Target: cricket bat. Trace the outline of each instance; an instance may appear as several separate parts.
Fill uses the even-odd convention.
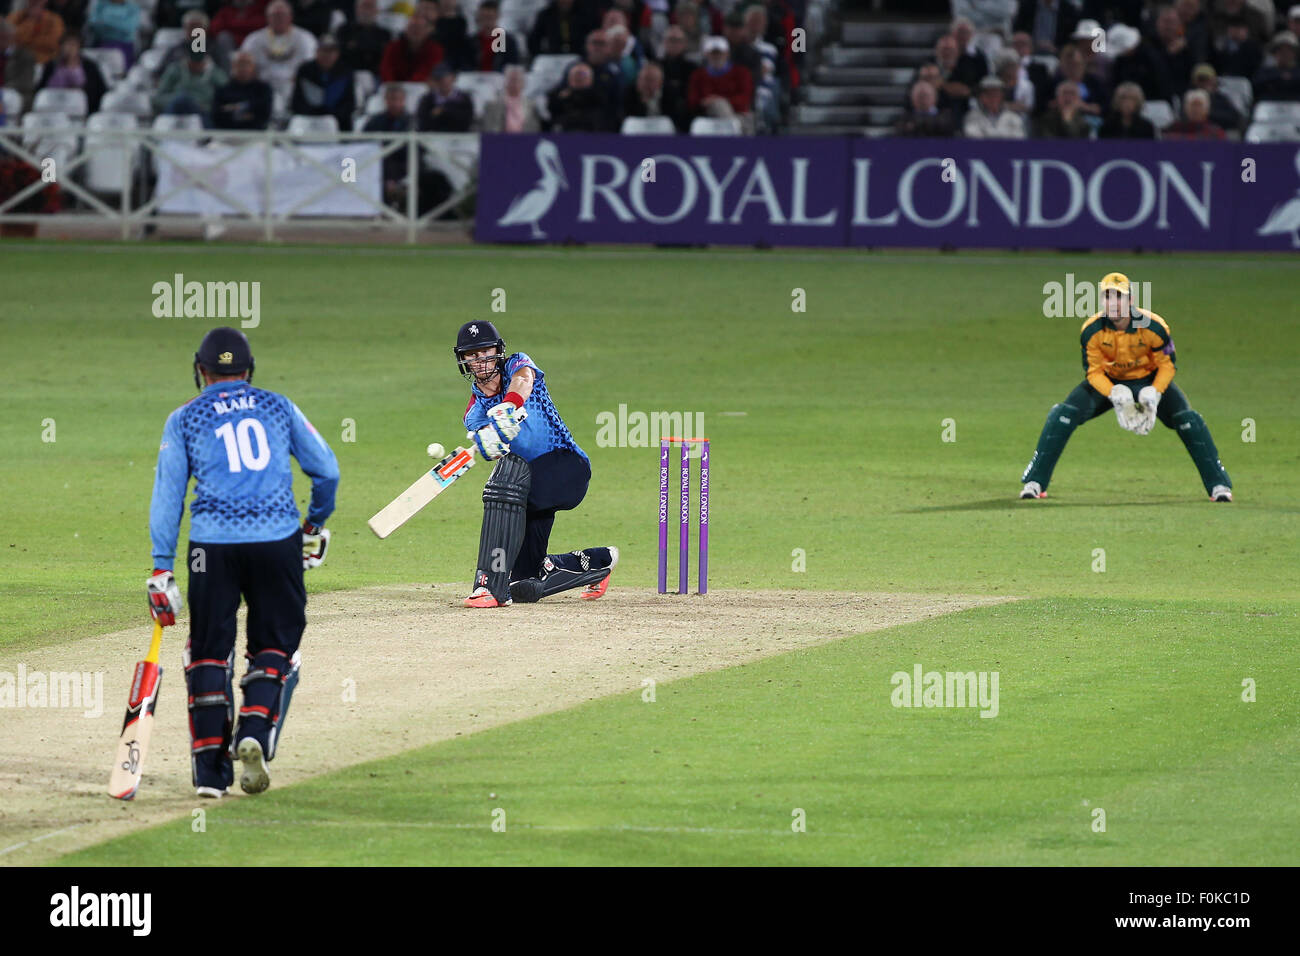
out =
[[[386,538],[427,505],[445,489],[459,478],[475,463],[474,448],[458,448],[453,453],[443,458],[431,469],[418,479],[396,498],[368,521],[369,528],[381,539]]]
[[[133,800],[141,781],[143,766],[153,728],[155,708],[162,672],[158,662],[163,631],[162,625],[155,620],[150,649],[145,659],[136,664],[129,694],[128,703],[109,784],[109,796],[123,800]]]

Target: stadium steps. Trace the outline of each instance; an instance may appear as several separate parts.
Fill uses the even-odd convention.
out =
[[[823,48],[797,105],[792,109],[790,132],[797,135],[825,135],[851,133],[875,137],[887,134],[902,113],[909,84],[917,66],[932,56],[933,43],[947,28],[945,23],[860,20],[842,22],[839,40]]]

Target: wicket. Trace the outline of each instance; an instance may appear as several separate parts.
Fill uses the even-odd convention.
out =
[[[689,536],[689,482],[690,478],[689,449],[691,444],[701,444],[700,468],[698,546],[698,595],[707,594],[710,445],[708,438],[663,438],[660,443],[659,466],[659,539],[658,562],[658,593],[667,593],[669,458],[671,444],[680,444],[680,522],[679,545],[679,581],[678,594],[688,594]]]

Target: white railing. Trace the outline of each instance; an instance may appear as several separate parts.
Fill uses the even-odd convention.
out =
[[[273,240],[279,227],[331,230],[377,227],[404,231],[407,243],[415,243],[422,229],[464,228],[466,222],[438,222],[445,213],[459,214],[464,203],[477,195],[479,138],[477,134],[381,133],[290,134],[278,131],[106,129],[74,125],[46,128],[0,127],[0,161],[20,159],[41,173],[53,158],[53,176],[65,200],[75,200],[75,208],[49,214],[16,211],[19,206],[49,185],[40,179],[0,201],[0,223],[100,223],[118,226],[123,239],[143,235],[146,226],[187,221],[226,221],[258,224],[265,240]],[[386,157],[405,150],[405,197],[394,206],[386,202],[382,166]],[[449,196],[421,213],[420,170],[441,172],[451,187]],[[276,194],[276,175],[284,176],[286,163],[294,182],[311,181],[288,197]],[[337,157],[351,148],[358,153],[346,174],[322,162],[322,153]],[[210,213],[174,211],[179,199],[221,207]],[[231,192],[229,174],[238,167],[243,184],[256,183],[255,189]],[[207,165],[190,165],[180,155],[205,158]],[[344,215],[329,213],[330,204],[348,206]]]

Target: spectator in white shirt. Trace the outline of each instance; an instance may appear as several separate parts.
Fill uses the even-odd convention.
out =
[[[1023,118],[1005,107],[1005,93],[1002,81],[993,76],[983,78],[979,85],[976,108],[968,110],[963,123],[963,133],[969,139],[1023,139],[1027,135]]]
[[[293,25],[291,8],[285,0],[274,0],[267,8],[267,26],[248,35],[241,48],[252,55],[257,65],[259,78],[268,83],[285,103],[290,99],[297,70],[302,64],[316,57],[317,40],[308,31]]]

